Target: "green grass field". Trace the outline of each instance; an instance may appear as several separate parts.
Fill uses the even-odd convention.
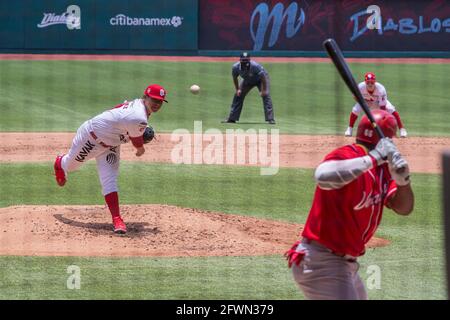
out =
[[[151,118],[151,123],[158,132],[169,132],[178,128],[193,129],[193,120],[203,120],[203,128],[228,128],[218,122],[227,116],[233,92],[229,63],[97,62],[62,62],[0,61],[0,131],[75,131],[82,122],[124,99],[139,97],[149,82],[161,83],[167,87],[169,104]],[[169,258],[20,257],[0,256],[0,299],[302,299],[283,258],[279,256],[242,257]],[[311,169],[281,169],[276,176],[259,176],[259,168],[218,166],[179,166],[122,162],[120,176],[121,204],[154,203],[168,204],[303,223],[309,210],[314,189]],[[386,209],[378,235],[391,241],[390,246],[369,250],[361,260],[360,276],[366,280],[369,266],[376,265],[382,269],[381,289],[367,290],[371,299],[446,299],[441,212],[441,175],[413,174],[412,178],[416,199],[415,212],[409,217],[401,217]],[[270,71],[277,126],[283,133],[342,134],[346,127],[353,100],[331,66],[323,64],[263,64]],[[389,98],[398,109],[410,134],[416,136],[449,136],[445,79],[450,71],[450,65],[373,65],[353,64],[351,69],[360,74],[367,70],[376,72],[380,81],[387,87]],[[0,164],[0,207],[21,204],[103,204],[94,163],[88,164],[70,178],[70,182],[62,190],[54,182],[51,163]],[[246,101],[241,121],[255,123],[239,125],[240,128],[270,128],[264,124],[254,124],[263,120],[262,102],[256,92],[252,92]],[[81,269],[81,290],[68,290],[66,286],[68,265],[78,265]],[[195,82],[203,88],[201,94],[193,97],[187,89]]]
[[[303,297],[297,290],[282,256],[264,256],[258,257],[162,258],[107,258],[0,257],[1,298],[64,298],[183,299],[298,299]],[[281,169],[279,175],[261,178],[257,168],[235,168],[216,166],[179,166],[124,163],[121,170],[122,203],[165,203],[301,223],[305,221],[313,193],[312,170]],[[392,211],[386,210],[378,235],[392,241],[391,246],[369,250],[361,260],[361,277],[367,277],[366,271],[369,265],[378,265],[382,272],[381,290],[369,290],[370,297],[380,299],[445,299],[444,277],[443,238],[441,227],[439,176],[418,174],[413,176],[416,205],[413,215],[407,218],[395,215]],[[2,182],[2,206],[17,204],[101,204],[103,200],[98,190],[95,166],[89,164],[72,176],[70,183],[61,191],[55,184],[51,175],[51,164],[4,165],[0,167]],[[73,264],[79,266],[82,273],[82,290],[68,290],[66,286],[66,267]],[[33,180],[15,178],[27,176],[32,171]],[[117,282],[111,283],[112,274],[119,278]],[[204,194],[204,183],[208,184],[208,195]],[[95,181],[87,190],[84,186],[90,181]],[[140,188],[136,187],[136,181],[140,181]],[[139,176],[152,177],[143,180]]]
[[[0,131],[74,131],[85,120],[127,99],[139,98],[149,83],[159,83],[167,87],[169,103],[157,114],[153,115],[150,121],[158,132],[170,132],[177,128],[193,129],[193,120],[202,120],[204,127],[225,129],[220,121],[227,117],[234,90],[231,78],[231,63],[153,62],[19,61],[0,61],[0,106],[2,113],[0,120]],[[277,63],[264,65],[270,74],[272,95],[277,126],[284,133],[331,134],[344,134],[354,100],[332,65],[321,63],[301,64]],[[403,65],[399,64],[377,65],[353,64],[351,68],[360,81],[367,69],[376,72],[379,80],[387,88],[389,100],[396,106],[410,134],[418,136],[431,135],[450,135],[447,90],[447,81],[450,70],[450,64],[434,65]],[[256,123],[264,123],[262,102],[255,88],[245,100],[241,121],[251,123],[241,125],[242,128],[254,127]],[[200,84],[202,91],[200,95],[194,96],[188,91],[192,83]]]

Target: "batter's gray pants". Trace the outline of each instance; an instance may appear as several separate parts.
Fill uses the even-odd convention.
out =
[[[297,251],[304,250],[305,256],[298,266],[295,264],[292,266],[293,274],[295,280],[307,299],[314,300],[367,300],[368,298],[364,285],[358,274],[359,264],[355,261],[349,261],[343,257],[331,253],[329,249],[316,242],[309,243],[302,241],[298,246]]]
[[[232,102],[231,109],[228,120],[232,120],[237,121],[239,120],[243,105],[245,97],[252,88],[257,87],[261,93],[261,80],[257,83],[253,84],[247,83],[242,80],[239,86],[241,90],[241,93],[240,97],[235,94]],[[266,96],[262,97],[264,109],[265,117],[265,121],[274,120],[273,106],[270,94],[270,80],[268,76],[266,82],[267,87],[266,89],[268,93]]]

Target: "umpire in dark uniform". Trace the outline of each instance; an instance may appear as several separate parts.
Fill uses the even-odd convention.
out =
[[[265,120],[270,124],[275,124],[272,101],[270,95],[270,82],[268,73],[261,65],[251,60],[250,56],[246,51],[240,55],[240,61],[234,64],[232,68],[232,76],[236,92],[233,99],[229,116],[226,120],[222,121],[224,123],[234,123],[239,120],[243,105],[244,100],[249,91],[256,86],[260,92],[263,101],[265,116]],[[238,75],[243,79],[238,83]]]

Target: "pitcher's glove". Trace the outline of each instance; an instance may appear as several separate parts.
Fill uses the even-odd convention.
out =
[[[143,137],[144,144],[146,144],[150,142],[154,139],[155,135],[155,133],[152,127],[151,126],[147,126],[144,132]]]

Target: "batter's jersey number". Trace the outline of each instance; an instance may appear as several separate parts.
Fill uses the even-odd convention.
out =
[[[364,135],[367,137],[372,137],[374,132],[373,130],[369,129],[365,129],[364,131]]]

